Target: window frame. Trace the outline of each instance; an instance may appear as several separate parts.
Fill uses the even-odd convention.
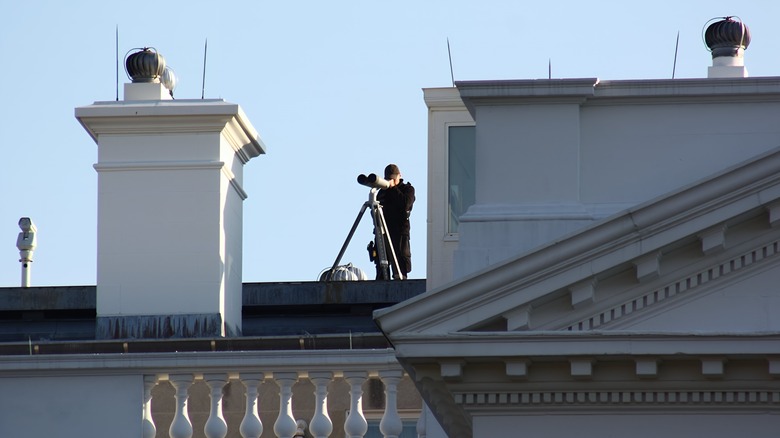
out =
[[[445,187],[446,189],[444,195],[446,197],[445,202],[447,212],[444,216],[444,228],[445,230],[444,241],[459,241],[459,231],[452,231],[450,227],[450,195],[449,191],[450,187],[450,127],[475,127],[475,139],[474,144],[476,157],[476,123],[472,122],[467,122],[459,121],[457,122],[445,122],[444,126],[445,130],[445,158],[446,168]],[[475,173],[476,171],[476,162],[475,164]],[[476,174],[475,176],[475,185],[476,183]]]

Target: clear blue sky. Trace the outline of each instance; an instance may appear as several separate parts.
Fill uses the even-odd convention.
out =
[[[209,39],[205,97],[240,104],[268,147],[268,154],[251,160],[245,168],[244,239],[244,281],[309,281],[332,264],[369,190],[354,181],[358,173],[380,172],[387,163],[396,162],[419,193],[412,219],[413,278],[425,278],[427,178],[427,115],[421,88],[451,86],[446,42],[451,43],[455,80],[520,79],[546,78],[550,59],[554,78],[598,77],[603,80],[670,78],[672,71],[676,35],[680,31],[677,78],[705,77],[711,59],[701,39],[704,24],[713,17],[737,15],[749,26],[754,39],[744,58],[751,76],[780,76],[780,3],[773,1],[563,1],[533,2],[511,1],[258,1],[210,2],[2,1],[0,92],[0,157],[0,286],[19,286],[21,273],[16,245],[18,218],[29,215],[38,226],[38,243],[32,273],[32,286],[96,284],[96,145],[73,117],[75,107],[115,98],[115,30],[118,25],[120,58],[133,47],[154,46],[180,76],[177,98],[200,98],[204,40]],[[343,260],[372,273],[365,249],[372,233],[367,214]],[[120,84],[129,81],[121,69]]]

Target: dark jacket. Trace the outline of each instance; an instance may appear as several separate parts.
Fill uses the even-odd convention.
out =
[[[397,239],[397,236],[409,236],[410,232],[410,227],[409,218],[415,199],[415,188],[409,183],[405,183],[402,179],[399,184],[391,188],[380,190],[377,195],[377,199],[381,204],[383,208],[383,212],[389,233],[393,239]]]

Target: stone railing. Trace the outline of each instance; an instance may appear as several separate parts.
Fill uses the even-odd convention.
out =
[[[91,429],[114,428],[126,431],[112,436],[128,436],[185,438],[266,437],[365,437],[371,423],[385,438],[401,436],[404,423],[416,422],[416,436],[425,436],[424,424],[416,420],[422,407],[419,395],[389,349],[363,350],[238,351],[35,355],[21,356],[0,356],[0,385],[13,392],[16,402],[0,400],[0,436],[36,436],[53,435],[64,429],[81,431],[79,436],[97,436]],[[28,421],[36,415],[27,405],[43,414],[57,412],[56,417],[41,414],[39,422]]]

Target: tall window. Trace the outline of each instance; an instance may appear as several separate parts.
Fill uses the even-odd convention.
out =
[[[449,126],[448,131],[448,168],[449,208],[448,233],[458,233],[460,217],[469,207],[475,203],[476,179],[475,174],[475,166],[476,142],[474,126]]]

